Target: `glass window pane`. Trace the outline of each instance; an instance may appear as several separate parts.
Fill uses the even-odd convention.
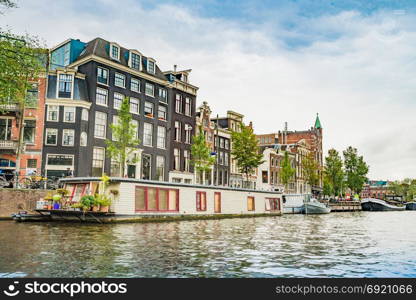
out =
[[[175,190],[169,190],[169,210],[177,210],[177,191]]]
[[[142,188],[136,188],[135,199],[135,209],[138,210],[145,210],[145,196],[144,189]]]
[[[157,208],[156,193],[156,189],[154,188],[148,188],[147,193],[148,206],[148,210],[156,210]]]
[[[168,190],[159,190],[159,210],[167,210],[168,208]]]

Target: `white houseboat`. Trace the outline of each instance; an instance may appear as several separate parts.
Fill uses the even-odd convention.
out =
[[[74,203],[78,203],[84,195],[94,195],[99,192],[100,178],[88,178],[67,178],[62,180],[65,189],[69,192],[66,197],[66,202],[61,209],[38,209],[38,213],[45,214],[46,218],[54,220],[73,220],[105,222],[110,221],[120,221],[181,219],[239,217],[278,215],[282,214],[282,194],[279,192],[229,188],[216,186],[196,185],[124,178],[110,178],[104,192],[113,199],[109,212],[98,212],[77,210],[72,208]]]

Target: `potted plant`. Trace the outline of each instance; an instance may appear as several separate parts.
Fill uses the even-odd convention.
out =
[[[81,198],[80,202],[83,211],[87,211],[91,209],[95,202],[95,197],[92,195],[85,195]]]
[[[44,198],[45,201],[47,201],[47,203],[45,203],[43,209],[51,209],[51,207],[50,203],[52,203],[53,199],[53,192],[51,191],[50,190]]]
[[[111,204],[111,198],[108,196],[104,194],[97,194],[96,197],[97,204],[98,202],[100,206],[100,212],[108,212]]]
[[[56,210],[61,208],[61,205],[62,195],[58,194],[56,194],[52,196],[53,204],[53,209],[55,209]]]
[[[83,205],[79,202],[77,203],[75,203],[70,206],[76,211],[81,211],[79,210],[83,209]]]

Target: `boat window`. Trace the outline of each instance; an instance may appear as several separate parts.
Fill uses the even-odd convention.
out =
[[[135,211],[178,211],[179,201],[179,190],[175,189],[170,189],[153,187],[137,186],[135,190]]]
[[[275,211],[280,210],[280,205],[279,198],[266,198],[266,210],[268,210]],[[269,202],[269,209],[267,209],[267,202]]]
[[[196,210],[199,211],[206,211],[206,192],[197,191],[196,194]]]

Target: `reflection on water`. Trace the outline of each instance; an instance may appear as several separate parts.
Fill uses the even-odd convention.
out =
[[[21,276],[38,277],[416,277],[416,212],[403,212],[376,212],[342,213],[317,216],[291,215],[261,218],[189,221],[164,223],[101,225],[42,223],[28,223],[0,222],[0,277],[17,277]]]

